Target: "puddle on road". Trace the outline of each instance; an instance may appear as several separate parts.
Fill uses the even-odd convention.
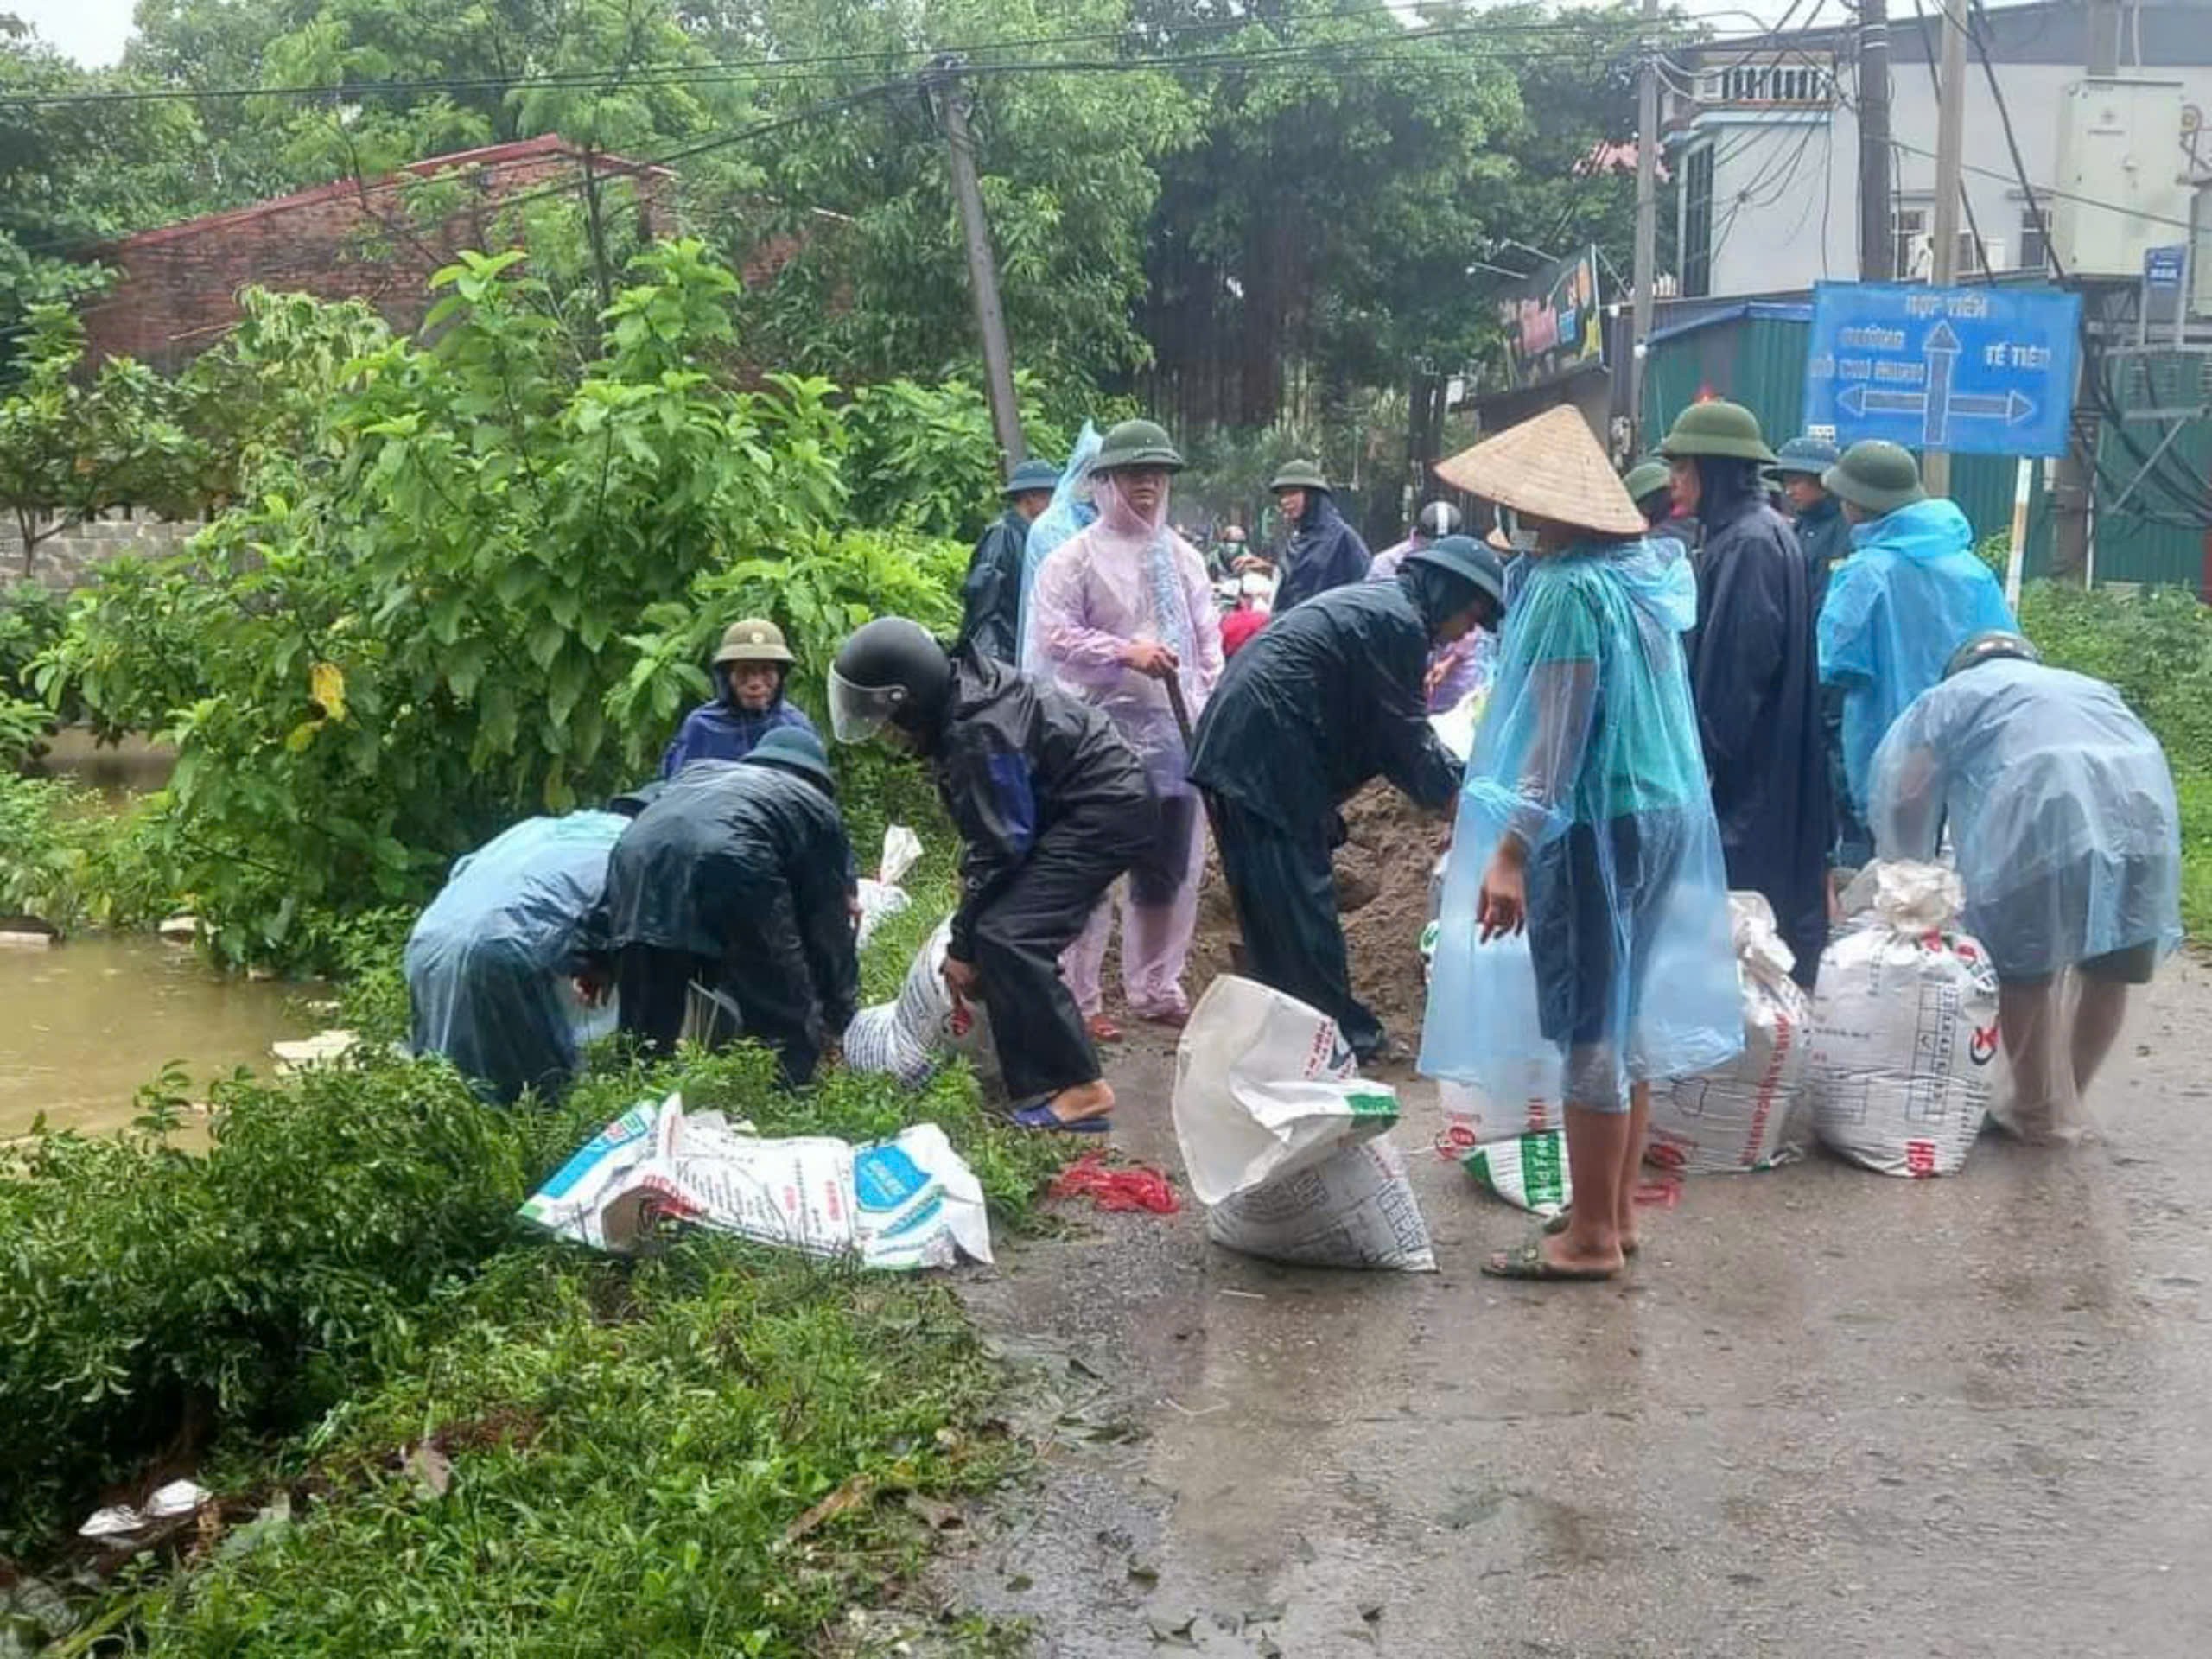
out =
[[[84,935],[45,949],[0,949],[0,1138],[21,1135],[41,1110],[51,1123],[97,1133],[129,1123],[136,1090],[173,1059],[184,1065],[197,1090],[242,1064],[268,1073],[271,1040],[306,1035],[313,1027],[295,1006],[316,988],[221,976],[188,949],[147,936]]]

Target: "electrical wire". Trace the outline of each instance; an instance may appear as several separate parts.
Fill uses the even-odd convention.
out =
[[[170,86],[111,88],[63,92],[0,92],[0,107],[293,98],[361,99],[428,92],[603,89],[611,83],[607,71],[596,70],[508,75],[432,77],[350,83],[215,87]],[[836,67],[1052,47],[1129,41],[1146,31],[1123,28],[1001,38],[947,46],[886,47],[801,56],[634,66],[626,77],[632,84],[652,86],[756,82],[777,83],[830,78]],[[1024,68],[1099,70],[1166,68],[1220,63],[1255,62],[1287,55],[1377,46],[1391,51],[1404,44],[1467,36],[1547,37],[1563,41],[1586,41],[1594,31],[1580,19],[1554,18],[1518,22],[1469,22],[1404,29],[1401,38],[1371,36],[1288,41],[1274,48],[1189,54],[1134,54],[1114,59],[1006,65],[970,62],[966,70]],[[1262,20],[1247,16],[1161,25],[1153,32],[1178,35],[1265,29]],[[1294,21],[1306,24],[1358,21],[1389,14],[1387,7],[1370,4]]]

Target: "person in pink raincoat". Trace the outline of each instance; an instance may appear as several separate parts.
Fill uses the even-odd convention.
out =
[[[1179,683],[1187,716],[1195,721],[1223,670],[1220,620],[1201,556],[1167,526],[1169,478],[1184,465],[1164,430],[1151,422],[1131,420],[1108,433],[1090,468],[1098,519],[1051,554],[1039,572],[1032,600],[1025,660],[1106,714],[1141,758],[1160,804],[1160,830],[1152,853],[1132,867],[1121,903],[1122,976],[1129,1006],[1139,1017],[1180,1026],[1190,1007],[1182,979],[1194,931],[1205,853],[1202,804],[1186,776],[1187,757],[1166,682]],[[1095,1038],[1109,1040],[1118,1033],[1103,1015],[1101,976],[1116,906],[1109,896],[1062,958],[1062,971]]]

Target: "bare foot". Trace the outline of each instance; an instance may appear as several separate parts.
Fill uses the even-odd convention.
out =
[[[1061,1090],[1046,1103],[1052,1113],[1064,1123],[1104,1116],[1111,1112],[1116,1101],[1112,1088],[1102,1079]]]

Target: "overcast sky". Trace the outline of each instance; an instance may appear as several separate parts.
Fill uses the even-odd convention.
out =
[[[118,60],[130,30],[135,0],[0,0],[0,10],[14,11],[35,26],[42,38],[88,65],[107,65]],[[1832,24],[1847,16],[1843,0],[1802,0],[1794,7],[1786,0],[1685,0],[1686,9],[1696,16],[1711,17],[1723,33],[1751,28],[1752,16],[1768,23],[1791,11],[1800,24],[1814,15]]]

